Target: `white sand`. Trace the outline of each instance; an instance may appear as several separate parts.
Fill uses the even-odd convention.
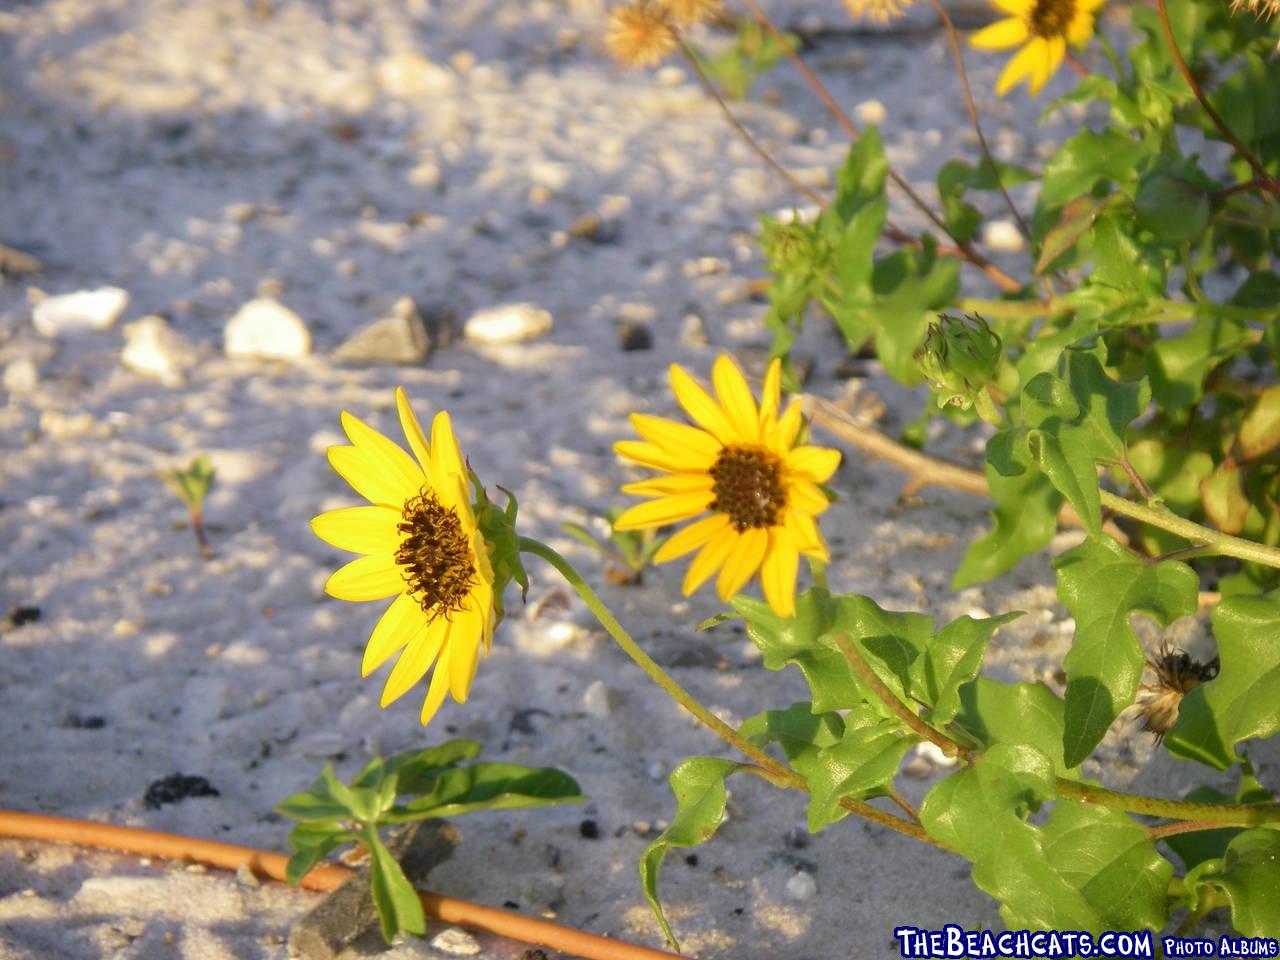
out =
[[[345,605],[320,593],[340,555],[310,536],[308,518],[357,499],[323,461],[343,407],[393,431],[392,388],[404,383],[423,417],[446,405],[481,476],[519,493],[526,530],[560,545],[598,582],[600,562],[557,531],[619,502],[624,471],[609,450],[633,409],[672,413],[662,373],[673,360],[705,373],[717,350],[764,346],[763,307],[730,295],[762,271],[750,238],[758,212],[795,203],[735,138],[683,72],[625,73],[598,52],[603,19],[597,2],[272,1],[265,20],[248,0],[51,0],[0,8],[0,240],[36,253],[48,269],[30,282],[53,294],[117,285],[132,297],[116,328],[48,341],[33,332],[27,281],[0,285],[0,366],[25,356],[39,364],[39,385],[0,406],[0,608],[38,605],[41,619],[0,635],[0,804],[283,849],[289,824],[269,811],[334,753],[347,774],[369,755],[423,743],[414,697],[381,712],[378,681],[358,678],[360,651],[380,605]],[[466,707],[446,706],[429,733],[483,739],[488,757],[568,769],[592,798],[587,806],[462,819],[464,844],[431,882],[440,891],[533,913],[552,910],[566,923],[660,946],[635,873],[645,827],[672,815],[665,774],[684,755],[722,750],[641,676],[575,606],[579,633],[514,620],[503,628]],[[994,906],[969,884],[967,864],[878,829],[846,821],[800,850],[783,840],[803,818],[803,799],[746,781],[733,786],[731,820],[691,866],[672,856],[661,885],[687,950],[702,957],[885,957],[894,924],[998,923]],[[0,957],[283,958],[286,931],[315,895],[125,856],[0,841]],[[829,513],[833,583],[901,609],[927,609],[940,617],[1020,607],[1029,615],[999,635],[989,670],[1009,678],[1048,678],[1071,634],[1044,557],[991,585],[952,596],[945,586],[967,540],[985,524],[980,501],[931,491],[923,508],[898,508],[899,475],[853,456],[833,482],[845,499]],[[844,35],[815,52],[844,102],[884,101],[891,160],[921,187],[941,161],[970,145],[938,32],[893,38]],[[697,695],[735,721],[804,696],[799,674],[768,674],[737,628],[694,635],[692,625],[720,608],[708,594],[680,601],[678,568],[603,593],[648,649]],[[501,302],[532,301],[556,317],[549,337],[498,349],[456,342],[417,368],[340,368],[326,357],[346,336],[405,296],[460,317]],[[309,325],[316,355],[290,364],[223,358],[222,328],[238,307],[262,293],[275,295]],[[757,99],[742,112],[787,163],[818,182],[843,154],[833,123],[806,105],[794,120]],[[121,324],[160,312],[202,352],[183,386],[165,386],[121,367]],[[206,513],[216,558],[200,558],[178,503],[154,476],[207,451],[219,473]],[[1000,58],[973,57],[974,81],[1002,159],[1033,161],[1036,153],[1008,124],[1031,121],[1048,99],[989,97]],[[221,794],[148,811],[141,802],[147,784],[176,771],[207,777]],[[1107,745],[1112,782],[1131,781],[1150,748],[1127,727]],[[600,208],[618,218],[616,243],[565,242],[571,223]],[[838,397],[835,340],[819,328],[805,346],[820,357],[812,389]],[[615,323],[650,316],[654,350],[621,353]],[[920,401],[875,375],[892,427],[914,416]],[[582,693],[599,679],[619,694],[607,722],[585,713]],[[1189,773],[1164,758],[1137,782],[1176,791]],[[819,895],[797,902],[784,892],[797,866],[813,871]],[[807,104],[793,75],[782,70],[759,88]],[[712,345],[682,343],[682,317],[701,316]],[[941,451],[975,460],[981,438],[949,435]],[[556,583],[549,570],[533,563],[534,599]],[[519,956],[520,948],[486,940],[486,958]],[[917,802],[937,773],[900,783]],[[537,710],[532,734],[511,729],[522,710]],[[396,948],[398,958],[440,955],[417,943]],[[1066,130],[1051,122],[1035,134],[1046,145]],[[845,23],[832,2],[817,9],[825,23]],[[584,817],[599,822],[599,840],[579,835]]]

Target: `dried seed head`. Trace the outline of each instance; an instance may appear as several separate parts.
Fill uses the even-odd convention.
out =
[[[642,67],[656,65],[673,52],[678,44],[678,36],[671,17],[665,8],[649,0],[637,1],[614,9],[611,15],[609,28],[604,42],[612,56],[624,65]]]
[[[1163,640],[1155,656],[1147,656],[1146,665],[1155,677],[1155,684],[1140,684],[1141,697],[1138,707],[1145,731],[1152,733],[1158,745],[1178,719],[1180,703],[1185,695],[1200,684],[1213,679],[1218,674],[1219,662],[1217,657],[1205,664],[1194,660],[1185,652],[1173,648]]]
[[[722,10],[721,0],[656,0],[656,4],[665,12],[677,27],[685,28],[719,15]]]
[[[903,15],[906,8],[911,6],[912,0],[844,0],[844,4],[851,16],[857,19],[867,19],[883,25],[888,23],[892,19]]]
[[[410,594],[430,620],[443,615],[446,619],[463,607],[463,602],[476,584],[476,570],[469,542],[456,511],[442,504],[433,490],[425,488],[405,503],[398,529],[403,538],[395,557]]]
[[[1235,13],[1242,9],[1246,9],[1257,18],[1268,20],[1280,13],[1280,0],[1232,0],[1230,12]]]

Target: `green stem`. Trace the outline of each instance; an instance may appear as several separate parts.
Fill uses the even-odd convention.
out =
[[[1121,793],[1075,781],[1059,778],[1056,784],[1059,796],[1133,813],[1178,820],[1192,821],[1198,824],[1213,824],[1217,827],[1228,826],[1257,826],[1280,821],[1280,803],[1255,804],[1214,804],[1172,800]]]
[[[1184,538],[1199,546],[1210,548],[1215,553],[1280,569],[1280,550],[1214,530],[1185,519],[1163,507],[1140,504],[1105,490],[1100,491],[1101,502],[1103,506],[1117,513],[1159,528]]]
[[[808,785],[804,778],[778,762],[708,710],[684,689],[638,646],[596,594],[566,559],[550,547],[534,539],[521,537],[519,541],[519,551],[537,556],[554,567],[586,604],[612,638],[633,661],[663,690],[713,732],[752,760],[759,767],[758,774],[778,786],[808,792]],[[840,806],[869,820],[941,849],[951,849],[928,835],[924,829],[863,802],[846,797],[840,800]]]

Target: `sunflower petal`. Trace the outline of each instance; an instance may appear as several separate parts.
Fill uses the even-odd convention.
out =
[[[330,576],[323,587],[328,594],[338,599],[357,602],[385,599],[404,591],[406,586],[399,568],[389,556],[362,556],[346,564]]]
[[[704,469],[713,463],[724,446],[714,436],[702,429],[663,418],[634,413],[630,417],[631,424],[643,438],[677,457],[688,458],[690,469]]]
[[[311,520],[311,529],[318,538],[339,549],[364,554],[383,554],[391,556],[398,550],[401,538],[397,527],[403,514],[388,507],[375,505],[340,509],[324,513]]]
[[[1036,0],[993,0],[994,5],[1003,12],[1013,17],[1026,18],[1034,6]]]
[[[456,638],[451,652],[449,666],[449,686],[453,699],[459,703],[466,703],[477,670],[480,646],[480,624],[477,618],[473,623],[460,625],[468,631],[464,638],[460,636]],[[474,630],[474,637],[470,634]]]
[[[673,534],[659,549],[654,557],[654,563],[665,563],[679,558],[703,546],[719,533],[729,527],[729,519],[724,513],[716,513],[695,522]]]
[[[618,531],[637,530],[665,525],[694,517],[705,510],[714,498],[710,490],[668,496],[638,504],[624,511],[614,522],[614,529]]]
[[[739,441],[750,443],[758,443],[760,439],[760,414],[746,381],[736,364],[726,355],[720,355],[714,363],[712,373],[713,383],[717,397]]]
[[[786,516],[785,526],[801,554],[829,563],[828,549],[816,523],[812,517],[797,510],[790,510]]]
[[[794,445],[804,422],[802,403],[798,400],[793,400],[789,405],[778,422],[776,429],[775,448],[781,450],[788,450]]]
[[[452,625],[442,617],[432,622],[432,628],[438,623],[444,623],[443,629],[428,629],[422,642],[409,646],[402,652],[386,682],[381,697],[380,706],[384,708],[402,696],[424,676],[439,656],[440,662],[437,666],[437,673],[445,667],[446,656],[441,651],[447,651]]]
[[[686,472],[690,465],[686,460],[667,451],[663,448],[651,443],[640,441],[618,441],[613,446],[615,453],[620,457],[648,468],[671,473],[679,473]]]
[[[998,79],[996,89],[997,95],[1003,96],[1022,79],[1035,71],[1038,58],[1046,53],[1043,39],[1036,37],[1011,58]]]
[[[803,479],[794,479],[789,488],[789,498],[797,510],[810,515],[817,515],[826,511],[830,505],[830,501],[825,493],[813,482]]]
[[[376,461],[372,459],[361,449],[354,446],[334,446],[327,449],[327,458],[334,470],[347,481],[358,494],[372,503],[387,505],[398,510],[406,501],[417,493],[419,488],[408,488],[401,483],[398,478],[381,470]]]
[[[747,582],[759,569],[764,559],[769,541],[768,531],[762,528],[750,528],[741,534],[737,548],[726,558],[717,578],[717,595],[723,601],[728,601],[739,592]]]
[[[969,40],[970,46],[978,49],[993,50],[1001,50],[1017,46],[1025,42],[1030,34],[1024,19],[1012,17],[997,21],[972,35]]]
[[[701,550],[690,564],[682,584],[682,591],[685,596],[691,595],[718,570],[740,539],[740,534],[731,526],[727,526],[714,536]]]
[[[1094,19],[1092,13],[1078,9],[1067,29],[1067,39],[1070,44],[1078,48],[1083,48],[1092,36],[1094,31]]]
[[[736,434],[726,414],[701,385],[679,365],[672,364],[669,370],[669,377],[672,388],[678,402],[692,420],[713,435],[724,444],[732,443],[736,438]]]
[[[424,703],[420,713],[420,722],[424,727],[433,719],[444,701],[448,688],[448,680],[449,676],[448,665],[450,651],[446,649],[442,654],[440,660],[432,677]]]
[[[656,477],[651,479],[629,483],[622,486],[621,491],[625,494],[643,496],[664,496],[712,489],[715,481],[708,473],[682,473]]]
[[[425,481],[425,473],[400,446],[350,413],[342,411],[341,418],[343,429],[353,444],[368,460],[374,468],[388,476],[404,493],[401,502],[419,491]]]
[[[441,620],[429,621],[418,603],[410,595],[402,593],[388,607],[376,625],[367,644],[362,658],[361,675],[365,678],[378,669],[393,655],[406,647],[429,641],[428,633],[441,628]]]
[[[762,424],[775,418],[780,408],[781,396],[781,382],[782,364],[781,359],[775,358],[770,363],[767,369],[761,394],[760,409],[760,417]]]
[[[795,615],[795,592],[799,558],[799,553],[791,533],[785,529],[770,530],[771,543],[761,568],[761,580],[765,598],[773,612],[780,617],[791,617]]]
[[[395,393],[396,405],[401,426],[411,450],[434,487],[437,479],[431,476],[432,464],[429,445],[420,423],[413,410],[403,387],[398,386]]]
[[[814,446],[802,446],[791,449],[786,455],[786,463],[790,471],[816,483],[825,483],[835,472],[841,461],[841,454],[838,450]]]
[[[1046,41],[1046,58],[1039,62],[1037,72],[1032,81],[1031,90],[1033,95],[1040,92],[1060,66],[1065,55],[1066,41],[1062,35],[1055,35]]]

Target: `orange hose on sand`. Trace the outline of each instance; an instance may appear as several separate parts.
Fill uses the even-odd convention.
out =
[[[284,882],[288,856],[247,847],[143,829],[0,809],[0,837],[65,842],[84,846],[192,862],[233,870],[246,866],[257,876]],[[591,960],[669,960],[678,955],[596,935],[537,919],[429,892],[418,891],[426,916]],[[335,865],[319,865],[304,877],[300,886],[322,892],[332,891],[354,876],[354,871]]]

